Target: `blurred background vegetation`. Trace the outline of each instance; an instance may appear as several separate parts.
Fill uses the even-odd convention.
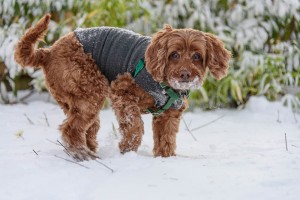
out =
[[[300,106],[300,2],[296,0],[254,0],[250,1],[244,0],[164,0],[160,1],[128,0],[68,0],[64,1],[54,0],[0,0],[0,102],[5,103],[20,102],[33,93],[45,91],[44,79],[41,71],[31,69],[21,70],[13,59],[13,50],[16,43],[25,30],[47,13],[52,13],[52,18],[49,31],[44,42],[39,46],[49,46],[56,40],[63,35],[78,27],[109,26],[124,27],[145,35],[151,35],[163,27],[166,23],[170,24],[175,28],[194,28],[202,31],[214,33],[224,41],[228,49],[233,53],[228,76],[220,81],[215,80],[209,75],[201,89],[192,92],[190,100],[191,108],[200,107],[207,109],[212,109],[222,107],[238,107],[244,105],[252,95],[264,95],[270,100],[280,100],[285,104],[299,110]],[[24,89],[29,93],[24,96],[20,96],[19,91]]]

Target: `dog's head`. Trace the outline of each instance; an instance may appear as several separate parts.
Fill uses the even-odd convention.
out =
[[[184,90],[198,88],[201,86],[205,78],[206,68],[208,68],[213,76],[217,79],[221,79],[227,74],[228,64],[231,54],[228,50],[225,49],[223,42],[213,35],[209,33],[203,33],[203,32],[191,29],[174,29],[167,24],[164,29],[155,34],[151,42],[146,51],[145,59],[148,72],[152,75],[154,80],[160,82],[165,82],[175,89],[180,90]]]

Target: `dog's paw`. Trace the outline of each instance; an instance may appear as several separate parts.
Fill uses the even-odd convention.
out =
[[[125,142],[123,141],[119,143],[119,145],[120,153],[125,154],[127,152],[133,151],[137,151],[138,147],[137,145],[133,146],[135,145],[129,145],[128,142]]]
[[[90,159],[94,160],[98,158],[99,158],[96,153],[90,150],[86,147],[80,147],[74,148],[76,147],[70,147],[72,148],[68,148],[69,152],[73,158],[77,161],[92,160]]]
[[[167,157],[176,156],[176,153],[172,151],[157,151],[155,152],[154,153],[154,157]]]

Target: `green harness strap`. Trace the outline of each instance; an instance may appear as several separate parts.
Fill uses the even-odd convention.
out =
[[[160,86],[165,90],[169,97],[169,98],[166,104],[161,108],[157,110],[152,110],[148,108],[147,111],[147,112],[151,113],[155,116],[159,115],[160,114],[166,110],[167,110],[171,107],[174,102],[180,98],[181,98],[181,96],[164,83],[160,83]],[[137,65],[135,70],[133,78],[134,77],[136,77],[143,68],[144,68],[145,64],[143,60],[144,59],[140,59]]]
[[[133,77],[135,78],[137,75],[144,67],[145,66],[144,61],[143,59],[140,59],[136,67],[135,72]]]

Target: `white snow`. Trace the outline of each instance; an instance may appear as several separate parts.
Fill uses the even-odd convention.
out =
[[[173,78],[170,82],[171,87],[172,85],[172,88],[176,89],[183,90],[197,89],[201,87],[203,81],[198,78],[200,77],[196,76],[192,81],[188,82],[179,82],[178,80],[174,79]]]
[[[56,157],[71,159],[63,150],[62,146],[52,143],[61,138],[57,127],[64,118],[63,112],[57,105],[43,101],[37,101],[31,102],[27,105],[0,105],[0,198],[6,200],[41,199],[45,200],[62,199],[82,200],[95,199],[128,199],[133,200],[162,199],[215,200],[224,199],[233,200],[237,199],[250,200],[300,200],[300,116],[292,113],[289,109],[282,107],[282,103],[271,103],[262,98],[252,97],[244,110],[225,110],[221,109],[210,112],[197,111],[193,113],[185,113],[184,118],[191,130],[224,115],[221,119],[192,132],[197,141],[189,134],[182,121],[177,139],[177,156],[169,158],[153,158],[152,153],[153,146],[151,124],[151,115],[144,116],[145,133],[142,144],[137,153],[132,152],[124,155],[120,154],[117,147],[120,135],[113,132],[112,124],[117,127],[116,118],[111,110],[103,110],[101,114],[101,126],[98,139],[100,144],[99,155],[104,163],[114,170],[114,173],[95,161],[79,162],[89,169]],[[285,145],[285,132],[287,136],[288,152]],[[48,127],[45,114],[49,123]]]

